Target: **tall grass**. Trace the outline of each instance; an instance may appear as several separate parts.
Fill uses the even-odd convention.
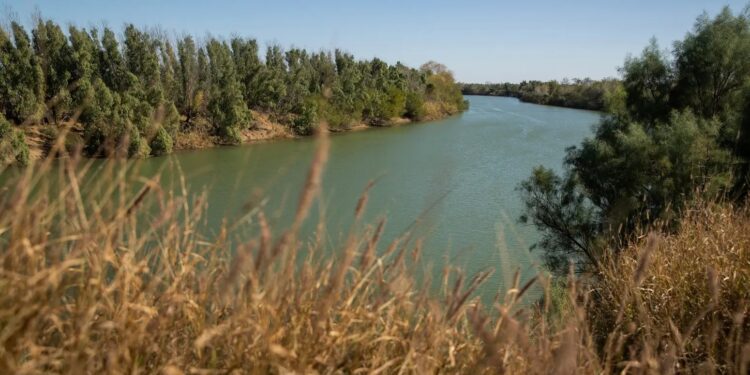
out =
[[[635,365],[661,369],[675,368],[704,373],[727,373],[746,374],[750,368],[750,317],[748,313],[750,298],[750,214],[747,207],[737,209],[726,205],[698,203],[682,217],[683,227],[678,233],[665,237],[652,234],[631,245],[619,256],[608,259],[593,292],[598,296],[596,304],[589,308],[598,337],[604,340],[602,350],[610,362],[629,361]],[[658,361],[647,362],[644,358],[657,357]]]
[[[340,248],[328,250],[323,240],[300,238],[299,230],[317,196],[329,146],[324,132],[289,228],[271,228],[261,207],[249,207],[242,224],[228,222],[217,237],[202,235],[202,216],[208,203],[204,195],[190,196],[182,179],[170,190],[157,178],[145,179],[133,174],[125,161],[113,161],[95,172],[87,162],[74,158],[60,160],[61,167],[52,169],[50,159],[29,167],[7,182],[0,192],[0,373],[162,373],[166,374],[283,373],[501,373],[559,374],[624,372],[637,373],[711,372],[746,373],[750,352],[747,325],[750,223],[747,213],[723,207],[704,207],[689,216],[684,229],[673,237],[645,240],[608,262],[602,275],[559,282],[543,276],[522,281],[516,272],[512,289],[501,291],[492,306],[483,306],[473,293],[488,275],[467,276],[453,267],[444,268],[440,292],[430,291],[431,280],[417,279],[421,244],[407,233],[390,243],[379,243],[385,222],[361,223],[367,204],[368,186],[355,209],[355,228]],[[519,301],[535,282],[545,289],[544,301],[530,306]],[[231,230],[238,225],[252,226],[260,234],[248,240],[236,241]],[[48,183],[54,170],[57,183]]]

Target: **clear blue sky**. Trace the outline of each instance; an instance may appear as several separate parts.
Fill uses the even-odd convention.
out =
[[[293,46],[316,50],[342,48],[361,58],[379,57],[392,63],[399,61],[411,66],[417,66],[429,60],[442,62],[455,72],[457,79],[467,82],[515,82],[527,79],[543,80],[582,77],[600,78],[614,76],[628,53],[638,54],[653,35],[663,47],[670,47],[673,41],[683,37],[704,10],[714,14],[727,4],[737,13],[749,0],[622,0],[532,0],[512,1],[490,0],[387,0],[371,1],[295,0],[236,1],[224,0],[147,0],[125,1],[95,0],[0,0],[4,19],[14,12],[18,20],[29,24],[33,12],[38,9],[45,18],[86,27],[106,24],[120,31],[123,24],[129,22],[143,26],[159,26],[174,34],[189,33],[200,37],[209,34],[222,37],[236,35],[253,37],[262,43],[276,42],[286,47]]]

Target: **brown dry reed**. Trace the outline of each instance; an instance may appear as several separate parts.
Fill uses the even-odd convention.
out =
[[[319,193],[321,176],[328,156],[328,136],[323,132],[291,225],[287,228],[271,228],[261,207],[249,208],[241,223],[226,223],[217,236],[202,234],[201,219],[208,204],[205,193],[190,197],[183,177],[170,183],[138,176],[133,161],[114,160],[95,170],[92,162],[75,157],[55,161],[45,159],[5,180],[0,196],[0,374],[81,373],[173,374],[310,373],[314,374],[493,373],[508,374],[695,373],[747,373],[749,356],[747,302],[750,291],[750,221],[746,212],[723,206],[702,206],[687,214],[685,227],[673,237],[648,236],[604,263],[601,275],[559,282],[543,275],[522,281],[516,271],[510,290],[499,292],[492,306],[484,306],[474,294],[489,273],[467,277],[455,267],[445,267],[441,291],[430,290],[430,281],[417,279],[421,244],[406,233],[390,243],[380,244],[385,219],[372,225],[361,222],[371,184],[367,186],[355,209],[355,227],[339,248],[329,249],[321,239],[301,239],[299,231]],[[545,298],[533,305],[521,297],[534,285],[542,285]],[[240,242],[234,231],[243,226],[253,227],[259,235]]]

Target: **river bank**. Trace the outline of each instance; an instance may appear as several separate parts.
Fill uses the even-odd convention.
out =
[[[564,108],[585,110],[601,112],[605,110],[604,105],[586,105],[562,101],[552,101],[537,97],[530,97],[512,94],[485,94],[480,93],[476,94],[467,94],[465,95],[482,96],[493,97],[512,98],[517,99],[521,102],[531,104],[543,105]]]
[[[241,142],[234,144],[228,143],[221,137],[212,133],[213,125],[205,123],[195,126],[189,129],[180,130],[174,138],[173,151],[209,149],[220,146],[241,145],[285,139],[305,138],[313,134],[305,135],[297,133],[289,126],[274,120],[270,113],[251,110],[253,121],[251,127],[240,132]],[[29,160],[39,160],[47,157],[52,149],[57,137],[64,132],[66,136],[64,150],[58,154],[63,155],[75,151],[77,146],[83,146],[84,129],[80,123],[64,123],[51,133],[49,125],[31,125],[23,127],[26,143],[29,149]],[[440,107],[427,113],[418,120],[413,120],[406,117],[395,117],[379,126],[360,121],[345,127],[329,128],[332,133],[344,133],[377,128],[387,128],[440,120],[459,114],[463,110]]]
[[[613,79],[592,80],[588,79],[577,79],[559,81],[524,81],[520,83],[488,83],[484,84],[470,83],[460,83],[461,89],[463,95],[510,97],[516,98],[523,102],[534,104],[547,105],[568,108],[598,111],[605,111],[611,98],[618,96],[622,89],[622,84],[619,80]]]

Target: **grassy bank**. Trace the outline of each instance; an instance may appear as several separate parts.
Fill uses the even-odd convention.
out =
[[[227,222],[217,238],[202,234],[201,225],[206,195],[188,196],[181,180],[142,179],[116,160],[100,171],[88,171],[86,159],[68,158],[57,176],[64,190],[58,191],[39,176],[48,172],[48,161],[28,167],[0,190],[0,373],[329,373],[621,373],[747,373],[750,350],[746,300],[750,284],[750,217],[747,211],[724,206],[698,206],[686,216],[682,229],[672,236],[646,235],[604,265],[602,273],[560,282],[541,275],[529,281],[516,278],[512,288],[498,292],[495,303],[485,307],[473,293],[487,275],[467,275],[449,266],[436,276],[444,280],[440,291],[430,291],[430,281],[414,279],[420,266],[421,242],[406,234],[391,243],[379,243],[385,221],[367,224],[360,219],[367,208],[367,187],[355,209],[356,225],[341,248],[328,249],[320,238],[299,238],[298,229],[317,198],[329,143],[324,133],[297,204],[294,222],[287,228],[270,228],[261,207],[249,206],[241,223]],[[526,291],[538,283],[546,296],[538,305],[522,301]],[[258,237],[238,243],[233,233],[247,226],[258,228]],[[79,194],[84,180],[91,181],[86,198]],[[98,172],[98,179],[84,178]]]

